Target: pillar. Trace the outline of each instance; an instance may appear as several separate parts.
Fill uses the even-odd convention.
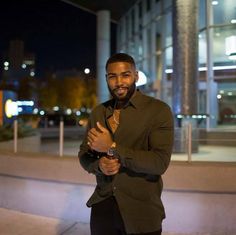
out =
[[[182,119],[175,119],[176,123],[179,127],[187,127],[190,123],[192,126],[192,146],[191,152],[198,152],[198,142],[196,142],[197,133],[196,126],[197,124],[196,119],[191,118],[191,115],[198,113],[198,63],[198,23],[197,25],[198,17],[198,1],[194,0],[173,0],[173,72],[172,88],[173,98],[172,106],[175,115],[181,114],[185,117]],[[185,128],[179,128],[175,133],[175,137],[174,152],[187,152],[187,147],[185,142],[186,136],[186,132]]]
[[[96,57],[97,64],[97,91],[98,103],[104,102],[105,101],[109,99],[109,93],[106,82],[105,73],[105,66],[106,62],[110,55],[110,12],[106,10],[102,10],[97,12],[97,59]]]
[[[186,115],[197,114],[198,110],[197,111],[198,87],[198,26],[197,22],[198,12],[198,1],[194,0],[174,0],[173,3],[173,79],[172,83],[173,97],[173,101],[172,103],[174,114],[181,114]]]
[[[217,126],[218,112],[218,108],[217,93],[218,89],[217,84],[214,80],[213,61],[213,28],[209,27],[214,24],[213,23],[213,16],[212,1],[208,0],[206,2],[206,10],[207,8],[206,15],[206,31],[207,51],[207,66],[206,77],[207,81],[206,92],[206,111],[209,116],[208,115],[206,126],[208,132],[211,128],[215,128]]]

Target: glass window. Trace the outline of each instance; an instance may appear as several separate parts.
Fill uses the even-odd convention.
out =
[[[168,47],[168,46],[172,45],[172,12],[168,12],[164,17],[165,17],[165,24],[166,36],[165,43],[164,47]]]
[[[148,43],[147,48],[147,53],[149,56],[153,53],[152,48],[152,43],[151,38],[152,40],[151,35],[151,29],[149,28],[148,27],[146,33],[147,31],[147,45]]]
[[[215,1],[212,1],[213,12],[214,20],[214,24],[223,24],[232,23],[236,23],[236,1],[234,0],[219,0]]]
[[[150,11],[151,7],[151,0],[147,0],[146,3],[146,10],[147,12]]]
[[[130,24],[129,26],[130,20],[129,22],[129,18],[128,14],[125,18],[126,30],[126,40],[128,40],[130,35],[129,34],[130,26],[129,28]]]
[[[172,0],[163,0],[164,5],[164,9],[165,9],[171,6],[172,2]]]
[[[232,26],[221,27],[217,27],[213,29],[213,56],[214,66],[223,65],[235,65],[236,59],[235,61],[236,58],[232,56],[236,51],[236,28],[233,24]]]
[[[236,99],[236,83],[230,82],[226,82],[228,83],[219,83],[218,88],[218,96],[217,94],[219,109],[219,124],[227,124],[235,125],[236,123],[236,105],[235,107]]]
[[[199,25],[198,24],[199,28],[200,29],[201,29],[205,27],[206,27],[206,0],[199,0],[199,9],[198,13]]]
[[[138,55],[139,59],[138,57],[139,61],[143,56],[143,52],[142,39],[142,33],[140,32],[138,39]]]
[[[131,25],[132,35],[134,35],[135,31],[135,14],[134,9],[132,9],[131,14]]]
[[[140,1],[138,5],[138,10],[139,8],[138,12],[139,10],[139,17],[141,20],[142,16],[142,1]]]
[[[159,16],[160,18],[161,12],[161,2],[160,1],[156,1],[156,2],[155,6],[154,11],[157,18]]]
[[[165,53],[166,65],[166,69],[170,69],[172,68],[173,60],[172,62],[173,58],[173,47],[168,47],[167,49],[166,47]]]
[[[200,32],[198,36],[199,38],[198,42],[199,46],[199,55],[198,57],[199,61],[199,65],[200,67],[204,67],[206,66],[207,50],[206,33],[206,31],[202,31],[204,32]]]

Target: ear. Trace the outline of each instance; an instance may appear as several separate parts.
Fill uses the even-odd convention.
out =
[[[138,71],[136,71],[135,74],[135,81],[136,83],[139,79]]]

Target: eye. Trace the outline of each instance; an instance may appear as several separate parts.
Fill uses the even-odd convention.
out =
[[[110,80],[112,80],[116,78],[116,75],[109,75],[106,77]]]
[[[130,77],[130,73],[125,73],[121,75],[123,76],[121,77],[128,78]]]

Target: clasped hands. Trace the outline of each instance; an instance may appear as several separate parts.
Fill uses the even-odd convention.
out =
[[[103,152],[107,153],[108,150],[111,146],[113,142],[110,134],[109,131],[98,122],[96,123],[98,128],[91,128],[88,132],[88,137],[87,135],[88,140],[88,144],[91,149],[96,151],[99,152]],[[106,175],[114,175],[119,172],[120,165],[119,160],[115,158],[110,159],[106,156],[99,158],[99,167],[102,172]]]

